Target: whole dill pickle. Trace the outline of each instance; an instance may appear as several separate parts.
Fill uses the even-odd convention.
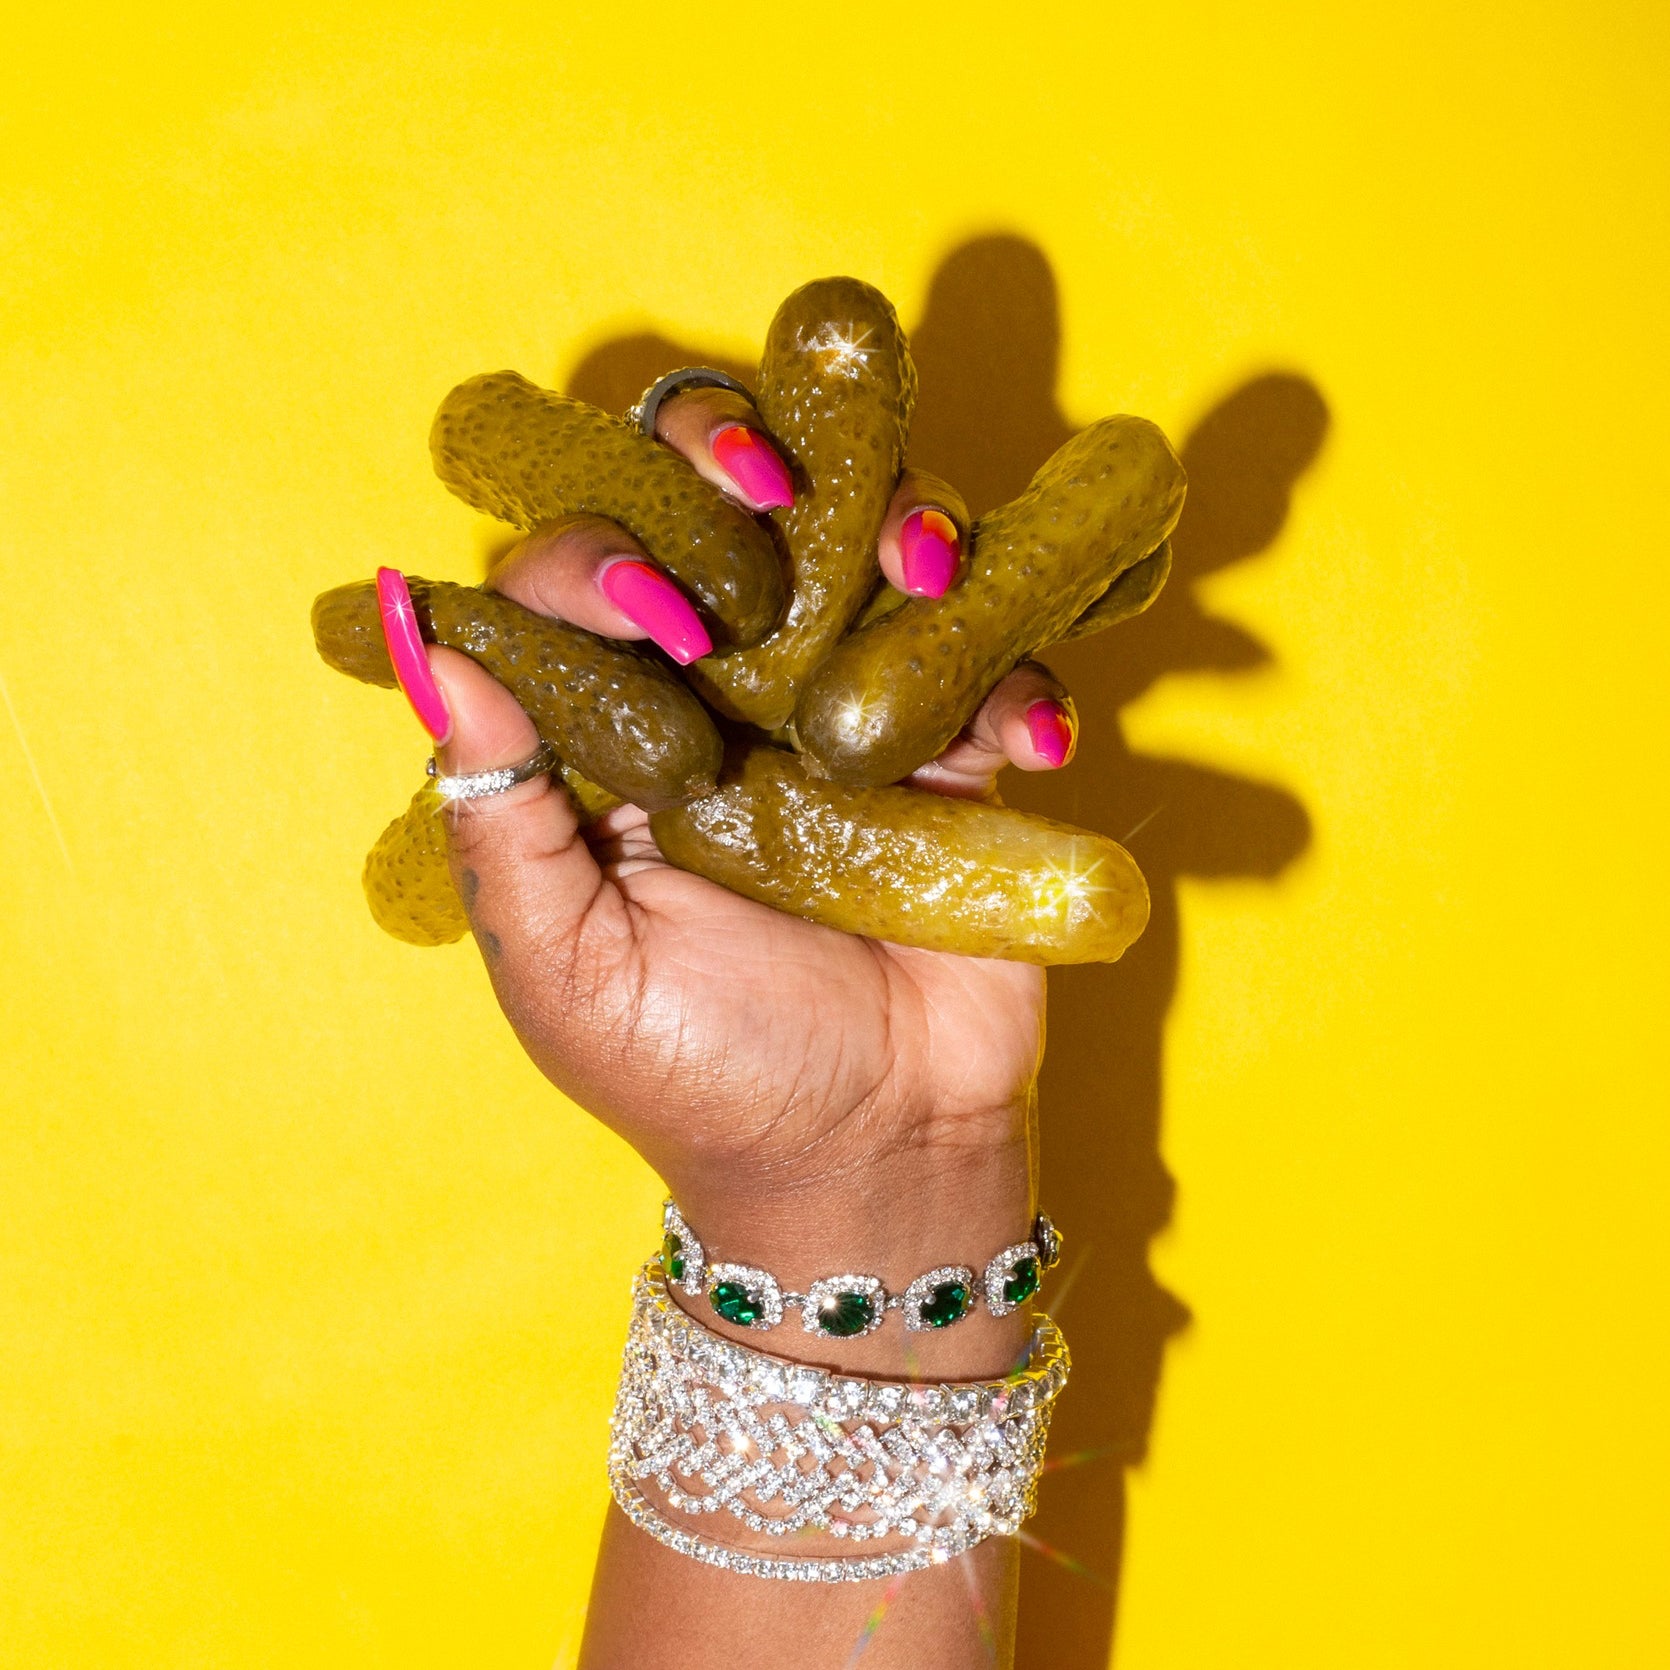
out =
[[[901,470],[916,387],[915,368],[895,312],[881,292],[853,278],[829,278],[803,285],[782,303],[769,327],[758,376],[757,405],[768,429],[789,455],[796,477],[797,501],[772,515],[787,543],[791,595],[785,621],[760,644],[700,661],[686,675],[719,711],[771,731],[789,719],[801,680],[829,653],[877,583],[876,541]]]
[[[755,644],[779,622],[785,597],[781,558],[768,528],[702,478],[681,458],[628,423],[585,403],[539,388],[513,371],[471,377],[447,394],[432,425],[430,444],[434,468],[443,483],[470,506],[524,529],[568,513],[593,513],[617,520],[637,538],[651,558],[680,580],[713,619],[715,642]]]
[[[710,717],[687,687],[659,663],[621,643],[597,637],[535,613],[498,594],[456,584],[408,578],[418,624],[424,639],[467,653],[515,695],[544,739],[586,778],[615,795],[649,809],[669,806],[710,791],[722,759],[722,744]],[[366,580],[327,591],[313,605],[313,629],[320,654],[333,667],[366,682],[392,687],[396,681],[385,647],[374,583]]]
[[[1150,911],[1146,883],[1128,852],[1108,838],[1015,810],[898,787],[852,788],[810,777],[792,754],[761,744],[729,757],[717,792],[685,806],[653,814],[650,827],[666,859],[754,900],[841,930],[921,948],[1045,964],[1115,961],[1142,931]]]
[[[1157,551],[1178,519],[1186,484],[1183,468],[1160,429],[1140,417],[1118,416],[1103,420],[1070,439],[1040,469],[1024,494],[976,522],[967,570],[939,599],[914,598],[841,641],[803,687],[794,717],[796,734],[813,770],[845,784],[874,785],[897,781],[940,752],[975,713],[987,693],[1018,661],[1054,643],[1130,568]]]
[[[407,809],[386,828],[368,853],[361,881],[375,922],[392,936],[412,945],[432,946],[454,942],[468,932],[468,920],[450,872],[444,823],[444,802],[431,779],[417,791]],[[562,763],[558,770],[583,822],[590,822],[619,801]]]
[[[1167,540],[1155,551],[1127,569],[1061,634],[1061,642],[1091,635],[1144,612],[1155,600],[1169,575],[1172,562],[1171,542]]]

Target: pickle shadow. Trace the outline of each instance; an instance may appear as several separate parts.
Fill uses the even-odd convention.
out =
[[[1073,768],[1058,775],[1009,773],[1002,787],[1011,803],[1123,838],[1147,874],[1153,905],[1149,929],[1118,965],[1058,969],[1050,976],[1049,1047],[1042,1077],[1042,1198],[1067,1235],[1066,1256],[1052,1281],[1075,1361],[1074,1383],[1056,1413],[1040,1512],[1028,1529],[1047,1551],[1025,1554],[1016,1662],[1020,1670],[1101,1670],[1112,1656],[1126,1520],[1125,1471],[1145,1458],[1167,1342],[1190,1324],[1188,1307],[1153,1278],[1147,1249],[1171,1218],[1178,1189],[1161,1156],[1164,1030],[1179,971],[1178,881],[1184,877],[1274,879],[1309,846],[1307,811],[1286,789],[1130,749],[1120,711],[1166,674],[1235,674],[1270,664],[1270,650],[1240,628],[1205,612],[1194,591],[1197,580],[1268,550],[1285,526],[1292,488],[1322,448],[1330,416],[1320,391],[1303,376],[1277,370],[1245,382],[1199,419],[1180,446],[1190,483],[1168,584],[1147,614],[1049,654],[1080,709],[1081,741]],[[1022,492],[1039,464],[1076,430],[1056,400],[1060,339],[1056,281],[1044,253],[1022,237],[1000,234],[968,240],[943,258],[910,339],[921,381],[909,457],[959,486],[975,515]],[[567,381],[570,394],[619,412],[670,366],[710,363],[750,383],[754,367],[649,332],[608,340],[585,355]]]

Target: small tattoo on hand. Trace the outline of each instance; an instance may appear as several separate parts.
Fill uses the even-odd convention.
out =
[[[479,874],[472,869],[465,869],[460,876],[460,892],[466,915],[484,955],[489,962],[497,962],[502,955],[502,944],[497,934],[482,926],[477,917],[476,907],[480,888]]]

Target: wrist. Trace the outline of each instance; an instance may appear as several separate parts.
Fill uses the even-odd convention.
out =
[[[974,1272],[976,1294],[988,1260],[1007,1246],[1027,1239],[1036,1209],[1030,1142],[1024,1117],[1005,1141],[973,1147],[924,1146],[906,1149],[844,1176],[736,1188],[726,1180],[683,1179],[675,1185],[679,1208],[700,1240],[707,1263],[741,1263],[768,1271],[784,1290],[806,1293],[815,1280],[841,1272],[877,1276],[890,1293],[902,1293],[922,1273],[944,1266],[966,1266]],[[768,1332],[736,1325],[717,1315],[706,1297],[686,1295],[674,1286],[674,1302],[714,1332],[780,1356],[855,1375],[933,1380],[980,1378],[1004,1374],[1025,1352],[1032,1325],[1029,1305],[998,1318],[977,1302],[951,1326],[910,1331],[896,1309],[869,1335],[841,1340],[805,1331],[796,1311]]]

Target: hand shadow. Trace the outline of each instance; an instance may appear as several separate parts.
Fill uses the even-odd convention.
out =
[[[1069,771],[1005,779],[1009,802],[1125,839],[1148,877],[1154,911],[1145,934],[1118,965],[1065,968],[1051,974],[1049,1042],[1042,1078],[1042,1198],[1069,1239],[1052,1306],[1070,1339],[1075,1376],[1055,1415],[1047,1477],[1021,1596],[1017,1667],[1098,1670],[1111,1659],[1125,1521],[1124,1469],[1145,1457],[1166,1341],[1189,1324],[1189,1310],[1153,1278],[1147,1246],[1170,1219],[1176,1188],[1160,1154],[1164,1025],[1177,981],[1180,876],[1274,878],[1309,845],[1307,812],[1287,791],[1182,761],[1133,754],[1123,736],[1119,712],[1162,676],[1190,671],[1235,672],[1269,663],[1269,650],[1238,627],[1204,613],[1194,589],[1198,578],[1269,548],[1285,525],[1292,486],[1320,449],[1330,417],[1319,391],[1304,377],[1274,372],[1244,383],[1198,422],[1180,449],[1190,481],[1168,585],[1147,615],[1049,653],[1081,712],[1081,747]],[[1053,398],[1059,345],[1054,277],[1041,251],[1018,237],[987,236],[955,249],[936,274],[923,323],[911,336],[922,388],[912,460],[946,476],[981,510],[1021,492],[1035,467],[1074,432]]]
[[[1111,1658],[1125,1522],[1124,1469],[1145,1457],[1166,1341],[1189,1324],[1189,1310],[1152,1277],[1146,1249],[1171,1216],[1176,1187],[1160,1155],[1164,1022],[1177,986],[1180,876],[1274,878],[1308,847],[1311,823],[1290,792],[1186,762],[1134,754],[1123,739],[1119,711],[1163,676],[1187,671],[1235,672],[1270,663],[1270,651],[1240,628],[1205,614],[1193,590],[1197,579],[1269,548],[1284,527],[1293,485],[1320,450],[1330,416],[1319,390],[1303,376],[1273,372],[1247,382],[1206,413],[1181,448],[1190,483],[1169,582],[1150,612],[1107,633],[1057,648],[1049,659],[1079,705],[1082,738],[1074,766],[1059,775],[1010,773],[1002,786],[1010,802],[1125,839],[1147,875],[1154,909],[1146,933],[1118,965],[1058,969],[1051,977],[1049,1048],[1042,1077],[1043,1199],[1067,1236],[1066,1258],[1044,1295],[1068,1331],[1075,1375],[1054,1419],[1049,1476],[1026,1540],[1037,1552],[1022,1582],[1017,1667],[1100,1670]],[[1054,274],[1041,250],[1020,237],[992,234],[954,248],[936,271],[923,317],[910,337],[921,389],[911,440],[911,461],[956,483],[975,515],[1022,492],[1039,464],[1076,431],[1055,402],[1060,332]],[[568,379],[568,393],[619,412],[671,366],[708,363],[751,383],[753,368],[649,332],[608,340],[586,353]]]

